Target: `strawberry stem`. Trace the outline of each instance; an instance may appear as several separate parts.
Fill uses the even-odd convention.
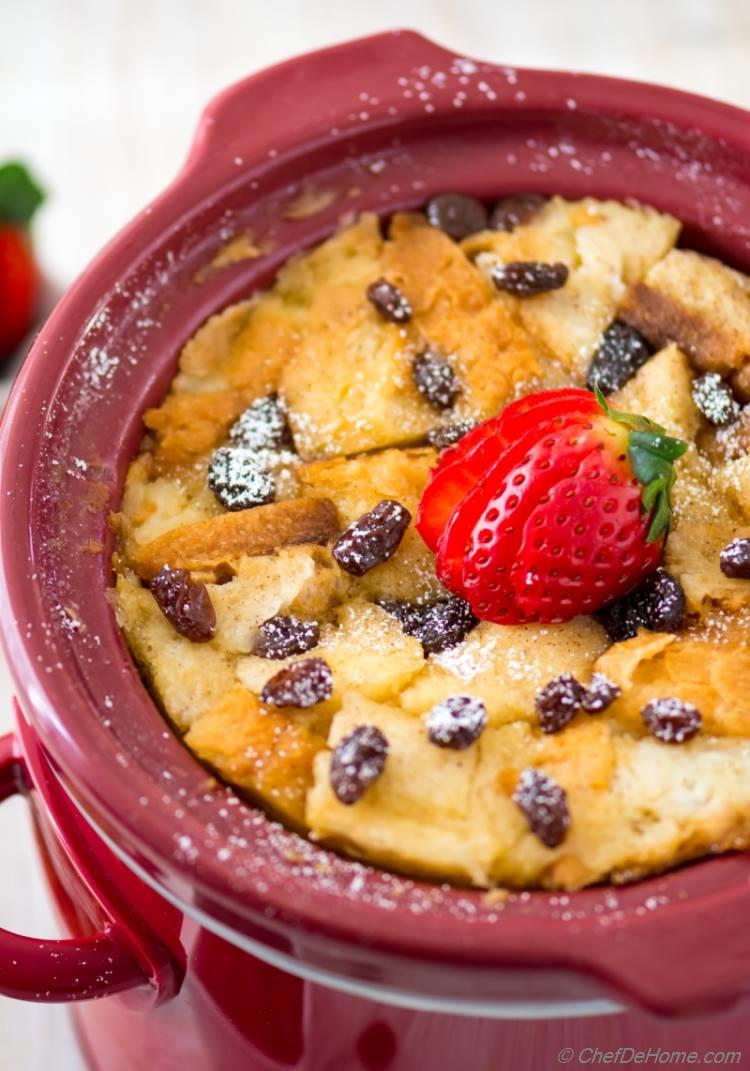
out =
[[[44,193],[23,165],[17,162],[8,162],[0,167],[0,221],[24,226],[28,225],[34,213],[44,199]]]
[[[630,429],[628,440],[628,454],[635,476],[643,486],[641,502],[643,511],[652,514],[646,540],[653,542],[661,538],[668,530],[671,519],[671,493],[676,477],[673,463],[687,451],[689,445],[685,441],[669,436],[663,427],[643,416],[619,412],[611,408],[597,385],[595,392],[599,404],[607,416]]]

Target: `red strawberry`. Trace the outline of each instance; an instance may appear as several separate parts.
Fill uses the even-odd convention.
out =
[[[21,341],[33,323],[39,287],[39,276],[32,252],[28,228],[32,216],[42,199],[41,192],[21,164],[10,163],[0,167],[0,358],[9,354]]]
[[[444,454],[419,505],[418,527],[433,539],[436,515],[444,526],[437,543],[437,575],[448,588],[466,598],[477,617],[506,624],[529,621],[559,622],[593,611],[625,594],[659,564],[670,519],[670,491],[675,478],[672,464],[688,447],[645,418],[611,411],[602,395],[573,389],[529,395],[471,433],[473,440],[463,454],[455,447]]]
[[[500,414],[471,430],[454,446],[443,452],[439,464],[432,474],[421,500],[416,525],[426,544],[434,551],[445,527],[459,504],[466,495],[486,473],[508,445],[514,442],[527,430],[536,429],[560,416],[567,417],[574,411],[591,414],[599,409],[591,391],[575,388],[542,392],[521,398],[507,406]]]

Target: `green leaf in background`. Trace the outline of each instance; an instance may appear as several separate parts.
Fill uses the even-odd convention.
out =
[[[44,199],[44,193],[23,165],[17,162],[9,162],[0,166],[0,222],[8,222],[24,226],[29,223],[34,213]]]

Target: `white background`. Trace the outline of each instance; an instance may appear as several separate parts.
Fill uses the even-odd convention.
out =
[[[64,288],[112,233],[167,183],[183,161],[199,109],[218,89],[252,71],[289,55],[358,35],[398,26],[415,27],[458,53],[516,65],[578,68],[666,83],[750,107],[750,0],[438,0],[415,2],[388,0],[210,0],[88,0],[0,0],[0,158],[23,157],[31,164],[50,194],[36,225],[37,251],[54,290]],[[5,803],[0,818],[0,925],[39,936],[54,934],[22,802]],[[63,1009],[18,1004],[0,999],[0,1071],[83,1071]],[[0,732],[10,725],[10,680],[0,657]],[[8,383],[0,381],[0,400]]]

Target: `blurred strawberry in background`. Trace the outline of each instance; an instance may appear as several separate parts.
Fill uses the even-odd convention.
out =
[[[31,219],[44,198],[42,191],[24,166],[15,161],[0,165],[0,362],[9,357],[33,325],[37,308],[40,286],[40,276],[33,254],[30,231]]]

